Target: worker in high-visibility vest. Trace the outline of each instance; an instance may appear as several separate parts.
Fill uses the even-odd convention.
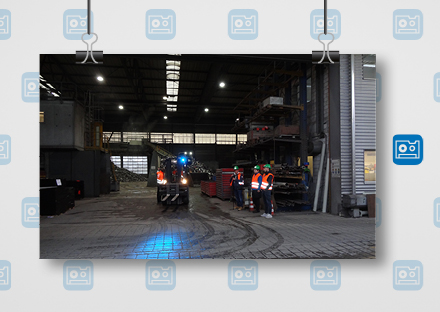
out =
[[[177,178],[177,169],[174,169],[172,172],[172,181],[175,182],[176,182]]]
[[[272,213],[272,208],[271,195],[273,186],[274,176],[271,171],[271,167],[269,163],[264,166],[263,172],[264,171],[262,179],[262,184],[261,188],[262,190],[262,194],[265,206],[265,213],[260,216],[267,218],[272,218],[271,211]]]
[[[167,182],[165,179],[163,170],[164,170],[163,168],[159,168],[159,169],[157,172],[157,203],[160,203],[161,201],[160,187],[163,185],[167,183]]]
[[[256,165],[253,169],[254,169],[254,173],[252,177],[251,187],[252,189],[252,200],[254,204],[255,209],[254,209],[253,213],[259,213],[260,211],[260,201],[262,194],[261,190],[262,180],[262,176],[260,173],[260,166]]]
[[[163,173],[162,168],[160,168],[157,172],[157,184],[160,185],[164,184],[165,179],[164,178],[164,171]]]
[[[230,186],[232,186],[234,191],[234,195],[236,200],[236,204],[233,209],[243,210],[243,197],[242,192],[244,185],[244,180],[243,175],[239,172],[239,168],[238,166],[234,166],[234,174],[231,176],[230,181]]]

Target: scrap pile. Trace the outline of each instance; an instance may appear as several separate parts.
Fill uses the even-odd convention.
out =
[[[188,168],[190,173],[209,173],[211,176],[213,173],[213,171],[204,164],[198,161],[194,161]]]
[[[194,161],[188,168],[188,171],[195,177],[196,175],[194,174],[205,174],[203,175],[199,175],[202,181],[203,180],[211,180],[213,175],[214,175],[214,171],[210,168],[205,165],[205,164],[198,161]],[[197,183],[195,184],[200,184],[198,183]]]
[[[276,189],[277,193],[287,193],[285,194],[292,193],[301,193],[307,191],[305,185],[301,183],[293,183],[281,182],[277,182],[275,181],[273,185],[275,191]]]
[[[302,175],[303,169],[301,167],[297,166],[292,166],[285,163],[283,164],[275,164],[273,167],[273,174],[277,176],[300,176]]]
[[[148,180],[148,179],[147,175],[143,175],[134,173],[124,168],[121,168],[115,165],[114,167],[117,180],[117,181],[122,182],[143,182]],[[113,176],[111,173],[111,181],[114,181]]]

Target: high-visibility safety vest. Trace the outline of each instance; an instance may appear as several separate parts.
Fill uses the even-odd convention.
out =
[[[241,173],[238,173],[237,176],[237,180],[239,185],[244,186],[244,180],[241,179]],[[231,187],[233,184],[234,180],[232,179],[233,175],[231,178],[230,185]]]
[[[260,184],[258,180],[262,175],[259,173],[255,174],[254,174],[252,178],[252,182],[251,185],[252,189],[256,190],[260,189]]]
[[[164,173],[162,171],[158,171],[157,174],[157,184],[163,184],[164,180]]]
[[[262,189],[265,190],[272,190],[272,187],[274,179],[274,175],[273,174],[269,172],[270,173],[265,173],[263,174],[262,183]],[[272,176],[272,182],[269,187],[268,177],[271,176]]]

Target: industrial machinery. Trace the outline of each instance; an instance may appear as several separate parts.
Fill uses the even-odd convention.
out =
[[[368,215],[368,211],[366,211],[367,207],[367,195],[343,195],[342,198],[342,207],[346,209],[345,214],[346,217],[351,216],[356,218],[361,217],[365,215]]]
[[[173,205],[189,204],[189,191],[187,171],[187,167],[192,164],[192,160],[193,159],[182,153],[175,157],[168,157],[163,162],[163,167],[165,168],[164,177],[164,184],[158,185],[157,202],[166,206]]]

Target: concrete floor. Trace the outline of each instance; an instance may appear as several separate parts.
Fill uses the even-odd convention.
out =
[[[202,195],[199,188],[190,188],[190,205],[168,208],[156,203],[156,188],[146,188],[146,182],[121,183],[121,191],[98,197],[76,201],[76,207],[62,215],[51,218],[42,217],[40,221],[40,259],[183,259],[198,258],[257,259],[291,258],[312,259],[375,258],[375,218],[348,219],[327,214],[307,212],[284,212],[276,213],[273,219],[266,219],[257,214],[244,211],[231,210],[232,203]]]

